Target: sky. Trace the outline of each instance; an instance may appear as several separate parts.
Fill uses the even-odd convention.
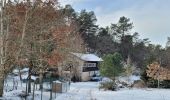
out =
[[[108,26],[110,26],[111,23],[117,23],[120,17],[123,16],[124,16],[131,19],[130,20],[133,22],[134,27],[133,31],[136,32],[138,32],[140,34],[140,38],[149,38],[151,42],[151,43],[158,44],[165,46],[166,44],[167,39],[168,35],[170,38],[170,0],[59,0],[59,1],[63,6],[66,4],[71,4],[76,11],[82,11],[80,10],[85,9],[88,11],[94,11],[98,20],[97,23],[98,25],[103,27]]]

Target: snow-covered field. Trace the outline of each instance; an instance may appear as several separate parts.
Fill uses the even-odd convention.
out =
[[[57,96],[56,100],[170,100],[170,90],[168,89],[122,89],[118,91],[106,91],[100,90],[98,89],[99,83],[97,82],[81,82],[79,83],[73,83],[71,84],[71,88],[69,92],[62,94],[58,96]]]
[[[5,86],[3,98],[3,100],[26,100],[24,98],[20,98],[19,95],[25,94],[26,84],[24,83],[22,83],[22,87],[20,83],[18,83],[18,85],[17,89],[13,89],[13,86],[10,85],[13,83],[7,82],[10,84],[7,86]],[[34,100],[41,100],[41,92],[40,90],[36,89],[34,97]],[[50,96],[50,91],[47,91],[43,90],[43,94],[42,98],[44,98],[42,100],[49,100]],[[33,91],[30,95],[30,96],[27,97],[27,100],[32,100]],[[49,87],[49,83],[48,86],[46,84],[42,85],[45,87],[43,88],[48,87]],[[53,95],[54,100],[55,98],[55,94],[54,92]],[[32,87],[33,90],[33,84],[31,85]],[[8,89],[7,90],[9,91],[6,91],[6,89],[7,87]],[[40,85],[36,86],[39,87],[39,86]],[[56,95],[60,95],[58,94],[56,94]],[[0,99],[1,100],[1,97]]]
[[[77,83],[71,83],[71,85],[70,90],[66,93],[62,93],[57,94],[53,93],[53,100],[170,100],[170,89],[147,89],[149,88],[141,89],[121,89],[117,91],[109,91],[99,90],[99,82],[79,82]],[[4,96],[5,100],[24,100],[18,97],[17,96],[17,95],[23,93],[21,92],[25,91],[25,84],[23,84],[22,88],[19,88],[18,86],[17,90],[9,91],[10,92],[5,92]],[[43,100],[49,100],[50,94],[50,92],[44,91],[43,94]],[[34,100],[41,100],[40,97],[41,92],[38,90],[36,90],[35,93],[35,98]],[[33,99],[26,99],[28,100],[32,100]],[[47,87],[45,84],[43,85],[46,87]],[[9,88],[9,86],[6,87]],[[30,98],[29,96],[28,98]]]

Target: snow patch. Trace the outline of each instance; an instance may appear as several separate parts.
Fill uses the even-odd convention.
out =
[[[138,76],[132,75],[128,77],[126,76],[122,77],[121,75],[118,79],[120,82],[124,82],[128,84],[132,84],[136,81],[141,80],[140,77],[141,76]]]
[[[97,56],[93,54],[89,54],[75,53],[70,53],[85,61],[104,61],[102,59]]]

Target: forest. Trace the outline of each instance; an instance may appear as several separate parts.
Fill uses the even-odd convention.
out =
[[[165,47],[156,44],[152,44],[149,38],[141,39],[140,36],[143,33],[131,32],[134,27],[133,20],[125,16],[120,17],[117,23],[113,23],[109,26],[105,27],[100,27],[102,26],[96,24],[97,20],[95,13],[92,11],[88,11],[84,9],[79,12],[77,11],[70,5],[61,6],[57,0],[50,0],[44,1],[38,0],[32,1],[28,0],[24,1],[16,1],[18,0],[11,1],[1,0],[0,3],[0,70],[0,96],[4,95],[3,94],[4,82],[7,76],[16,68],[20,70],[27,66],[29,67],[28,86],[28,93],[32,92],[31,91],[31,80],[32,71],[36,71],[39,77],[39,82],[42,83],[43,76],[43,72],[47,69],[53,67],[61,66],[63,63],[67,62],[70,52],[85,53],[92,53],[102,58],[104,62],[101,62],[99,67],[101,75],[109,78],[115,80],[116,76],[124,75],[129,76],[133,74],[140,75],[144,83],[149,87],[156,87],[158,86],[166,88],[170,88],[169,80],[168,75],[170,68],[170,37],[167,37],[167,42]],[[163,75],[165,71],[167,74]],[[42,88],[42,84],[40,84],[41,89]]]

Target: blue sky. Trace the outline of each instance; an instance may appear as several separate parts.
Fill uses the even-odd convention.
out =
[[[133,31],[139,32],[141,38],[150,38],[151,42],[155,44],[160,44],[164,46],[165,46],[167,39],[168,36],[170,36],[170,0],[58,0],[60,1],[62,5],[69,4],[70,4],[77,10],[75,11],[79,11],[82,9],[86,9],[89,11],[94,11],[98,20],[97,23],[99,25],[104,27],[109,25],[112,23],[116,23],[121,16],[125,16],[131,19],[131,20],[134,24],[134,28]]]

